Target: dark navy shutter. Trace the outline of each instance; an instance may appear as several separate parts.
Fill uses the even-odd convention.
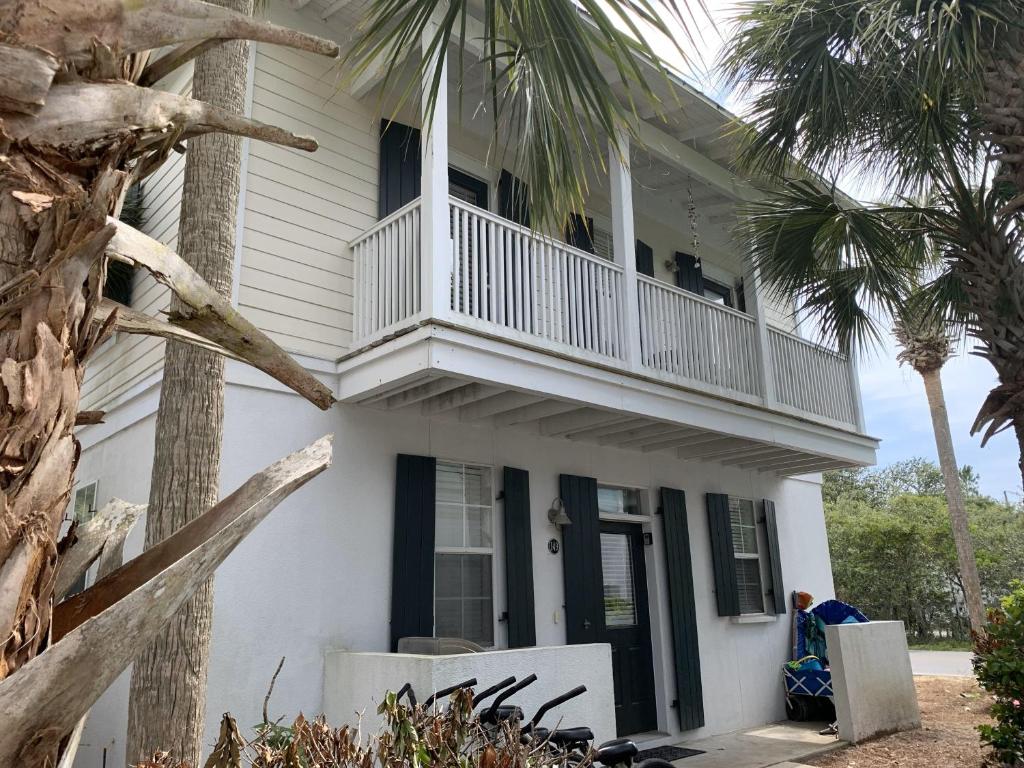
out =
[[[498,189],[498,213],[503,217],[525,227],[530,227],[530,213],[528,203],[528,190],[527,185],[506,170],[502,170],[499,178]]]
[[[397,651],[398,639],[405,637],[428,637],[433,635],[434,544],[435,526],[436,458],[399,454],[397,458],[393,547],[390,638],[392,652]]]
[[[676,274],[676,283],[679,288],[702,295],[704,291],[702,268],[699,262],[695,256],[681,252],[676,252],[675,257],[677,269]]]
[[[745,291],[745,282],[741,278],[737,283],[735,288],[736,296],[736,308],[745,313],[747,313]]]
[[[520,469],[505,467],[503,472],[506,591],[508,618],[508,647],[513,648],[536,646],[536,642],[529,485],[529,472]]]
[[[566,634],[567,644],[593,643],[600,639],[604,626],[603,581],[600,550],[600,528],[596,479],[569,475],[560,475],[560,496],[566,512],[572,521],[570,525],[562,527],[563,551],[562,557],[565,589]]]
[[[569,245],[589,253],[595,253],[593,241],[593,218],[573,213],[569,218],[565,232],[565,241]]]
[[[382,120],[381,125],[379,167],[378,217],[383,218],[420,196],[421,162],[420,130],[400,123]]]
[[[764,517],[768,547],[771,583],[770,590],[772,598],[771,605],[775,614],[787,614],[787,604],[785,588],[783,584],[778,529],[775,504],[773,500],[763,499]]]
[[[670,609],[674,656],[674,668],[677,687],[678,709],[681,730],[692,730],[705,725],[693,579],[685,495],[682,490],[662,487],[661,491]]]
[[[737,616],[741,614],[739,600],[728,496],[724,494],[707,493],[706,498],[718,616]]]
[[[107,265],[107,273],[102,293],[103,297],[127,306],[131,306],[132,294],[132,286],[135,267],[121,262],[110,260]]]
[[[653,250],[651,246],[638,239],[637,238],[635,247],[636,271],[640,274],[650,277],[654,277],[654,271]]]

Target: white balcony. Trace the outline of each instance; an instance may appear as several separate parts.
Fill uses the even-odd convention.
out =
[[[591,362],[743,402],[760,405],[849,429],[858,429],[855,373],[844,356],[772,327],[767,329],[767,346],[762,348],[756,318],[646,276],[635,276],[639,313],[631,319],[625,311],[624,268],[449,197],[450,252],[444,255],[450,264],[446,312],[452,325],[584,362]],[[433,268],[423,263],[420,226],[420,200],[416,200],[376,224],[352,244],[356,279],[354,348],[365,348],[424,320],[422,275]],[[630,323],[639,325],[639,364],[632,365],[626,347]]]

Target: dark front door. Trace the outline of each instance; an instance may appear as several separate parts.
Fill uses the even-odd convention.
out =
[[[597,641],[611,644],[617,732],[620,736],[655,730],[657,724],[643,533],[640,524],[602,522],[600,526],[600,551],[603,579],[603,624]]]

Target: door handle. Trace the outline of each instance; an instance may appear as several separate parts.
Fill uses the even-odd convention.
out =
[[[584,619],[583,624],[583,628],[587,630],[591,629],[591,623],[588,619]]]

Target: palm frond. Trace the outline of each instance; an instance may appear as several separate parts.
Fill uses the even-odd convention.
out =
[[[684,43],[692,42],[695,14],[706,13],[702,0],[578,0],[484,0],[482,38],[474,41],[483,48],[484,97],[480,106],[491,111],[499,146],[511,148],[508,156],[500,158],[527,182],[531,208],[540,222],[560,223],[583,206],[587,171],[602,171],[607,154],[603,142],[619,132],[635,133],[636,111],[631,97],[619,98],[612,81],[622,81],[625,91],[655,102],[649,66],[662,78],[668,75],[647,40],[644,28],[676,42],[678,52],[686,58]],[[381,55],[387,63],[381,88],[399,95],[399,103],[422,96],[427,116],[434,114],[450,41],[457,42],[456,68],[459,82],[469,64],[463,58],[471,3],[467,0],[370,0],[367,16],[345,61],[356,76]],[[417,49],[426,40],[414,77],[396,90],[402,63],[409,49]],[[420,95],[420,81],[429,77],[429,86]]]
[[[780,298],[794,297],[822,340],[846,351],[868,348],[880,342],[888,330],[886,319],[907,297],[923,267],[925,249],[921,242],[928,232],[920,224],[927,211],[913,205],[863,207],[845,199],[836,191],[806,180],[787,180],[764,200],[744,206],[738,237],[760,272],[769,293]]]

